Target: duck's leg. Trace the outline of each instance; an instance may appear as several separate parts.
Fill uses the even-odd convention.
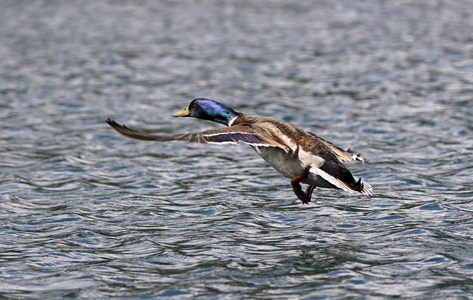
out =
[[[306,204],[310,202],[311,197],[314,187],[315,186],[309,185],[307,188],[305,192],[303,192],[299,183],[303,180],[308,176],[309,172],[309,168],[308,168],[303,171],[303,173],[295,177],[291,180],[291,185],[296,196],[301,200],[303,204]]]
[[[313,191],[315,187],[311,185],[307,185],[309,186],[307,187],[305,193],[307,196],[309,200],[310,201]]]

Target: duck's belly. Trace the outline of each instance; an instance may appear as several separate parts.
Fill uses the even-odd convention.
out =
[[[293,178],[301,174],[304,170],[303,166],[297,157],[293,155],[287,153],[283,150],[279,148],[273,147],[253,147],[256,152],[268,163],[279,172],[286,177]]]
[[[291,179],[302,174],[307,167],[314,167],[312,166],[304,166],[297,155],[295,155],[292,153],[287,153],[283,150],[279,148],[273,147],[260,147],[254,146],[253,149],[269,164],[275,169],[283,175]],[[301,182],[319,187],[333,187],[332,185],[319,176],[313,173],[309,172],[308,177]]]

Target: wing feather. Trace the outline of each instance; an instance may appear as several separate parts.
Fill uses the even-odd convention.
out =
[[[271,143],[271,141],[260,136],[257,129],[247,125],[238,125],[231,127],[205,131],[200,133],[179,134],[167,135],[159,135],[149,134],[134,130],[129,128],[124,125],[120,125],[109,118],[106,122],[120,134],[128,138],[143,141],[184,141],[196,143],[201,143],[205,144],[209,143],[214,144],[238,144],[241,142],[254,146],[273,147],[280,147],[277,144]]]
[[[332,143],[321,138],[315,134],[311,132],[307,132],[311,135],[321,140],[336,156],[341,162],[346,162],[357,161],[366,162],[366,160],[360,156],[360,154],[357,155],[352,153],[350,149],[344,150],[343,149],[332,144]]]

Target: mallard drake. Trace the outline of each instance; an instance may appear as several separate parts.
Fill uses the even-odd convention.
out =
[[[353,154],[350,149],[344,150],[310,132],[303,130],[297,126],[269,117],[251,117],[235,111],[231,108],[212,100],[204,98],[198,98],[191,101],[187,108],[172,114],[176,117],[193,117],[221,123],[229,127],[196,133],[165,135],[152,135],[133,130],[110,119],[105,121],[120,134],[128,138],[143,141],[171,141],[175,140],[208,144],[238,144],[242,142],[251,146],[262,158],[283,175],[291,179],[291,185],[296,196],[305,204],[309,203],[315,187],[340,189],[350,192],[357,192],[369,196],[373,193],[372,187],[361,179],[356,180],[343,163],[351,161],[365,161],[360,155]],[[304,193],[301,188],[301,182],[309,185]]]

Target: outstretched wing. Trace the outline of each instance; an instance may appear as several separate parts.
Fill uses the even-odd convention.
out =
[[[174,140],[208,144],[238,144],[241,142],[254,146],[266,146],[264,147],[279,146],[263,138],[258,135],[257,129],[247,125],[239,125],[231,127],[205,131],[200,133],[199,133],[164,135],[156,135],[143,133],[129,128],[124,125],[120,125],[109,118],[106,122],[120,134],[128,138],[143,141],[174,141]]]
[[[315,137],[316,137],[322,141],[326,146],[330,148],[330,149],[336,156],[341,162],[345,162],[356,161],[366,162],[366,160],[359,155],[361,154],[353,154],[350,149],[344,150],[341,148],[334,145],[330,142],[323,139],[319,137],[315,134],[311,132],[306,132]]]

